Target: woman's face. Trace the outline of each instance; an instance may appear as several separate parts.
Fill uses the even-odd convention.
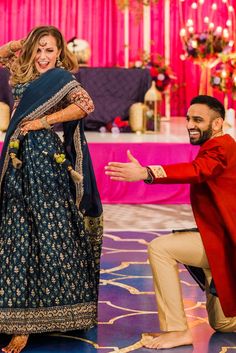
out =
[[[60,54],[60,50],[58,49],[55,37],[51,35],[45,35],[39,40],[38,47],[36,53],[35,60],[34,58],[35,64],[35,66],[38,72],[41,74],[45,72],[50,69],[54,68],[56,65],[56,61]]]

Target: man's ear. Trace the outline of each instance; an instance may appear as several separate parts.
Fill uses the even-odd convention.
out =
[[[215,119],[214,119],[212,123],[212,129],[217,132],[218,131],[222,130],[224,121],[223,118],[219,117]]]

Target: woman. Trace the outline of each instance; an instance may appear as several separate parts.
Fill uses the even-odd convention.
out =
[[[83,130],[83,118],[93,110],[93,104],[88,94],[79,84],[70,72],[77,69],[77,62],[68,50],[61,34],[54,26],[41,26],[32,30],[24,41],[14,41],[0,48],[0,58],[10,69],[15,102],[13,115],[5,139],[0,163],[1,179],[0,243],[0,332],[13,335],[9,345],[2,350],[7,353],[18,353],[24,348],[31,333],[87,329],[96,324],[97,316],[98,285],[102,230],[102,209],[86,141]],[[51,128],[56,123],[63,123],[64,139],[63,142]]]

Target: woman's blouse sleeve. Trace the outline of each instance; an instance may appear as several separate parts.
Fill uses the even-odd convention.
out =
[[[67,99],[70,104],[74,103],[75,104],[88,114],[92,112],[94,109],[94,105],[92,100],[86,90],[84,90],[78,83],[78,86],[77,86],[70,91],[67,96]]]

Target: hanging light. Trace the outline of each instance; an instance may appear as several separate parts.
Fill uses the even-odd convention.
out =
[[[214,3],[212,5],[212,10],[217,10],[217,5],[218,4]]]
[[[186,25],[188,27],[193,26],[193,20],[192,19],[188,19]]]
[[[223,31],[223,37],[225,38],[229,38],[229,33],[228,29],[224,28]]]
[[[180,32],[180,36],[183,37],[186,35],[186,29],[185,28],[181,28]]]
[[[210,24],[209,22],[209,29],[213,29],[215,25],[214,24],[212,21]]]
[[[222,34],[222,30],[223,30],[221,26],[217,26],[215,33],[218,35],[221,35]]]
[[[181,60],[184,61],[186,60],[186,54],[181,54],[180,57]]]
[[[191,6],[192,9],[197,9],[198,6],[196,2],[193,2]]]
[[[226,24],[229,28],[230,27],[232,26],[232,22],[229,18],[226,22]]]

